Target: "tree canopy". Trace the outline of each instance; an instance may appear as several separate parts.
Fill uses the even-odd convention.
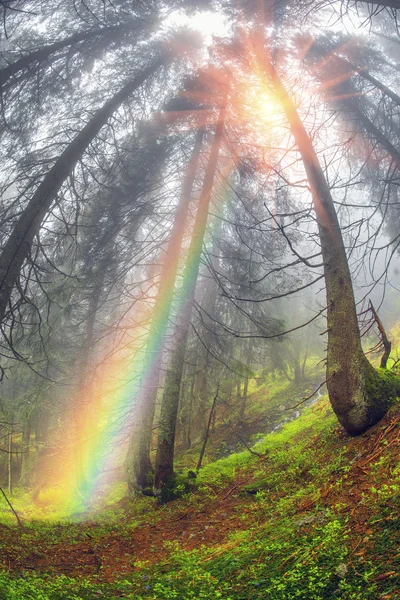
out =
[[[382,371],[367,359],[363,334],[374,326],[379,337],[375,350],[388,347],[379,311],[394,282],[399,242],[398,172],[400,165],[400,99],[398,2],[274,1],[167,2],[11,0],[1,2],[0,90],[0,306],[3,389],[2,411],[9,441],[19,427],[27,456],[18,468],[21,479],[43,488],[49,478],[85,498],[111,468],[125,459],[129,492],[153,493],[167,501],[175,480],[174,457],[176,442],[187,448],[194,438],[207,440],[220,395],[228,401],[236,393],[236,419],[244,422],[249,382],[275,372],[298,382],[304,379],[310,343],[326,366],[325,383],[333,410],[347,432],[356,436],[382,419],[400,392],[395,359],[386,357]],[[75,468],[66,476],[61,465],[72,455]],[[317,333],[327,336],[326,353]]]

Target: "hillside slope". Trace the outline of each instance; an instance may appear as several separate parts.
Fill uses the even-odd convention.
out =
[[[86,522],[58,524],[31,522],[22,530],[12,526],[2,526],[0,558],[3,569],[0,579],[0,598],[36,600],[113,598],[158,599],[222,598],[228,600],[267,598],[274,600],[339,598],[356,600],[400,598],[400,462],[400,408],[395,406],[382,422],[359,438],[349,438],[337,424],[325,397],[285,426],[282,430],[268,435],[253,448],[254,455],[247,450],[207,465],[193,484],[191,493],[160,508],[151,497],[133,503],[125,499],[113,503]]]

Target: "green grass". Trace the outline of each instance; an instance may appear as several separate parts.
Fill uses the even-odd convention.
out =
[[[257,451],[266,453],[266,462],[262,463],[247,451],[216,462],[203,468],[198,481],[199,489],[206,494],[209,486],[215,488],[232,483],[245,474],[252,475],[253,480],[249,488],[259,489],[250,505],[246,500],[238,509],[237,519],[245,522],[246,528],[235,533],[223,544],[212,548],[201,547],[188,553],[175,548],[167,564],[149,568],[142,567],[139,575],[132,579],[138,599],[166,600],[172,598],[187,600],[194,598],[222,598],[226,600],[244,600],[250,598],[267,598],[273,600],[327,600],[333,598],[352,600],[375,600],[379,598],[397,598],[399,576],[392,572],[400,562],[398,558],[391,565],[390,575],[386,576],[387,567],[385,563],[388,547],[399,541],[400,520],[396,516],[383,526],[375,521],[380,515],[391,514],[395,505],[399,509],[399,467],[393,472],[396,482],[376,488],[372,487],[365,497],[374,531],[374,553],[359,558],[351,556],[349,539],[351,535],[346,514],[340,503],[326,508],[318,500],[317,491],[334,472],[342,475],[337,481],[337,487],[344,485],[351,466],[345,445],[332,453],[332,431],[337,422],[325,403],[306,410],[298,420],[288,424],[278,433],[268,436],[256,446]],[[297,510],[300,501],[315,496],[316,503],[304,513]],[[373,464],[372,471],[378,472],[384,458]]]
[[[148,600],[188,600],[201,599],[246,600],[251,599],[296,600],[394,600],[400,597],[400,464],[397,459],[396,444],[388,445],[384,437],[380,442],[381,453],[368,464],[368,476],[364,477],[362,491],[358,490],[356,463],[365,450],[368,436],[351,443],[336,436],[337,421],[325,396],[316,404],[304,410],[300,417],[270,435],[254,434],[259,440],[252,448],[260,457],[245,450],[213,462],[208,458],[193,484],[193,492],[159,510],[152,499],[143,498],[134,503],[120,502],[126,491],[123,483],[112,486],[104,497],[92,506],[90,533],[94,544],[100,544],[110,533],[126,539],[133,535],[136,527],[147,522],[158,523],[188,509],[200,513],[220,495],[240,482],[229,515],[230,533],[221,541],[202,546],[201,535],[195,550],[180,549],[179,537],[173,542],[165,542],[168,558],[155,564],[136,561],[132,555],[132,572],[112,583],[103,583],[101,574],[76,578],[25,572],[22,577],[5,572],[0,574],[0,600],[91,600],[96,598]],[[78,523],[55,523],[64,516],[54,511],[47,521],[27,522],[25,533],[19,534],[21,555],[29,545],[38,547],[42,544],[81,544],[87,530]],[[293,383],[268,379],[260,386],[254,387],[249,403],[249,414],[254,416],[294,403],[315,385],[307,384],[295,394]],[[25,515],[40,518],[41,514],[28,495],[18,492],[12,500],[17,509],[25,508]],[[184,455],[179,465],[184,472],[197,456],[197,447]],[[11,512],[2,505],[0,509],[10,525],[14,524]],[[360,500],[351,501],[353,491],[360,493]],[[77,514],[75,520],[82,520],[85,516]],[[360,522],[353,518],[360,511]],[[326,489],[330,492],[325,498],[322,491]]]

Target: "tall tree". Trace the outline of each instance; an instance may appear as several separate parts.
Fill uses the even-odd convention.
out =
[[[178,304],[179,308],[178,319],[173,332],[174,347],[169,360],[169,364],[165,380],[159,424],[155,468],[154,490],[163,499],[168,492],[168,487],[173,478],[173,466],[176,424],[178,411],[180,390],[184,364],[184,360],[189,331],[202,250],[214,180],[223,133],[228,92],[228,85],[226,84],[221,103],[221,107],[211,148],[198,205],[195,222],[183,277]]]
[[[339,421],[350,434],[360,434],[382,418],[400,390],[400,383],[396,378],[383,377],[374,369],[365,356],[361,344],[356,308],[351,277],[341,231],[332,196],[312,142],[281,79],[265,53],[259,55],[266,74],[272,83],[283,108],[303,163],[311,190],[318,227],[323,259],[327,301],[328,346],[327,353],[327,385],[330,401]]]
[[[135,407],[135,419],[130,441],[127,460],[128,484],[130,493],[149,486],[151,479],[152,467],[150,459],[150,452],[153,422],[160,377],[165,339],[167,332],[175,287],[182,244],[187,223],[188,212],[193,190],[204,132],[201,127],[196,134],[191,157],[187,166],[182,186],[180,197],[176,211],[168,245],[165,255],[148,337],[143,379]]]
[[[4,319],[14,286],[18,278],[24,262],[29,255],[33,241],[40,229],[41,225],[64,182],[71,173],[87,148],[108,120],[127,98],[162,67],[170,61],[174,51],[165,50],[163,56],[158,56],[133,79],[122,88],[97,111],[92,118],[61,154],[38,187],[34,194],[20,215],[0,255],[0,322]]]

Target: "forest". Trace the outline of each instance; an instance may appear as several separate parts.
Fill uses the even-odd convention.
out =
[[[307,0],[0,0],[0,600],[178,599],[269,600],[394,600],[400,598],[400,173],[400,1]]]

